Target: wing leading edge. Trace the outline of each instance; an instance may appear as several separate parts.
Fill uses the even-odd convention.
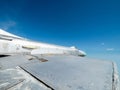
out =
[[[8,55],[21,53],[38,54],[48,54],[46,55],[55,54],[53,55],[58,54],[64,54],[68,55],[83,56],[81,57],[86,56],[86,53],[85,52],[74,47],[75,48],[71,47],[67,47],[56,45],[49,44],[45,43],[30,41],[31,40],[25,39],[23,38],[7,32],[3,30],[0,29],[0,44],[1,42],[0,47],[0,55]]]

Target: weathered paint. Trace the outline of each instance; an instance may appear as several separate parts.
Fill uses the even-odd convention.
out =
[[[46,87],[53,90],[55,89],[56,90],[119,90],[119,82],[118,73],[116,73],[116,66],[112,63],[114,62],[99,60],[97,60],[85,58],[74,56],[65,55],[47,56],[37,55],[33,56],[25,55],[16,55],[14,56],[0,58],[0,63],[1,69],[0,76],[1,79],[0,80],[4,80],[2,78],[10,76],[8,77],[13,78],[18,78],[19,76],[20,75],[14,73],[22,72],[21,71],[21,70],[25,72],[20,76],[25,78],[21,78],[20,81],[18,80],[14,82],[11,82],[11,86],[15,83],[19,83],[23,82],[21,80],[29,78],[29,76],[25,77],[24,76],[26,72],[30,77],[38,81],[37,86],[39,82],[43,84]],[[2,71],[6,71],[9,70],[12,69],[13,71],[14,72],[10,71],[12,75],[8,75],[10,74],[9,72],[5,74],[1,73]],[[2,81],[1,85],[8,85],[9,82],[4,82]],[[28,86],[32,84],[25,83],[24,82],[24,87],[30,87]],[[41,87],[36,87],[38,88],[34,90],[41,90]],[[20,70],[15,68],[17,66],[21,67],[20,68]],[[45,62],[42,62],[43,59],[48,61]],[[33,82],[33,87],[37,84]],[[26,89],[22,87],[23,90],[28,90]],[[7,80],[10,78],[6,78]],[[8,74],[7,75],[7,76],[4,75]],[[32,81],[28,82],[30,83]],[[20,90],[22,89],[17,89]]]

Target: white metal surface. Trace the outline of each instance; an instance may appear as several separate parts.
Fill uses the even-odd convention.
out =
[[[53,90],[119,90],[119,80],[118,75],[116,72],[117,69],[115,67],[117,66],[113,65],[113,62],[107,61],[97,60],[85,58],[74,56],[65,55],[49,56],[45,56],[37,55],[33,56],[19,55],[15,55],[17,56],[12,56],[8,57],[0,58],[0,88],[4,89],[9,88],[12,86],[15,86],[11,89],[18,87],[20,84],[22,87],[16,89],[21,90],[29,90],[25,88],[28,87],[33,90],[44,90],[46,88]],[[18,67],[19,65],[20,69],[14,67]],[[41,60],[46,60],[45,62]],[[35,82],[32,81],[36,80],[35,81]],[[29,85],[33,84],[32,85],[32,86]]]
[[[86,54],[86,53],[82,51],[72,47],[67,47],[56,45],[49,44],[37,42],[31,41],[20,37],[12,34],[0,29],[0,52],[1,56],[3,54],[9,54],[24,53],[39,54],[67,54],[79,56],[85,56]]]

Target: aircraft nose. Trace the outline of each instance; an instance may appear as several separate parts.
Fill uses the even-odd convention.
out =
[[[86,53],[83,51],[79,50],[79,56],[84,57],[86,56]]]

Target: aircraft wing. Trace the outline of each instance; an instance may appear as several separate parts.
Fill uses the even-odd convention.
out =
[[[32,56],[30,55],[14,55],[12,56],[4,57],[0,58],[0,90],[46,90],[119,90],[119,82],[118,75],[116,71],[115,65],[113,62],[109,61],[105,61],[99,60],[89,59],[85,57],[80,57],[68,55],[55,55],[57,56],[49,55],[51,56],[37,55]]]
[[[17,53],[22,54],[20,53],[29,54],[27,53],[32,54],[55,54],[53,55],[60,54],[66,54],[79,56],[83,57],[87,55],[86,54],[85,52],[74,47],[68,47],[56,45],[45,43],[37,42],[26,39],[13,34],[8,32],[1,29],[0,30],[0,55],[6,55],[19,54]]]
[[[10,33],[1,29],[0,30],[0,39],[4,39],[8,40],[15,39],[23,39],[23,38],[16,35]]]

